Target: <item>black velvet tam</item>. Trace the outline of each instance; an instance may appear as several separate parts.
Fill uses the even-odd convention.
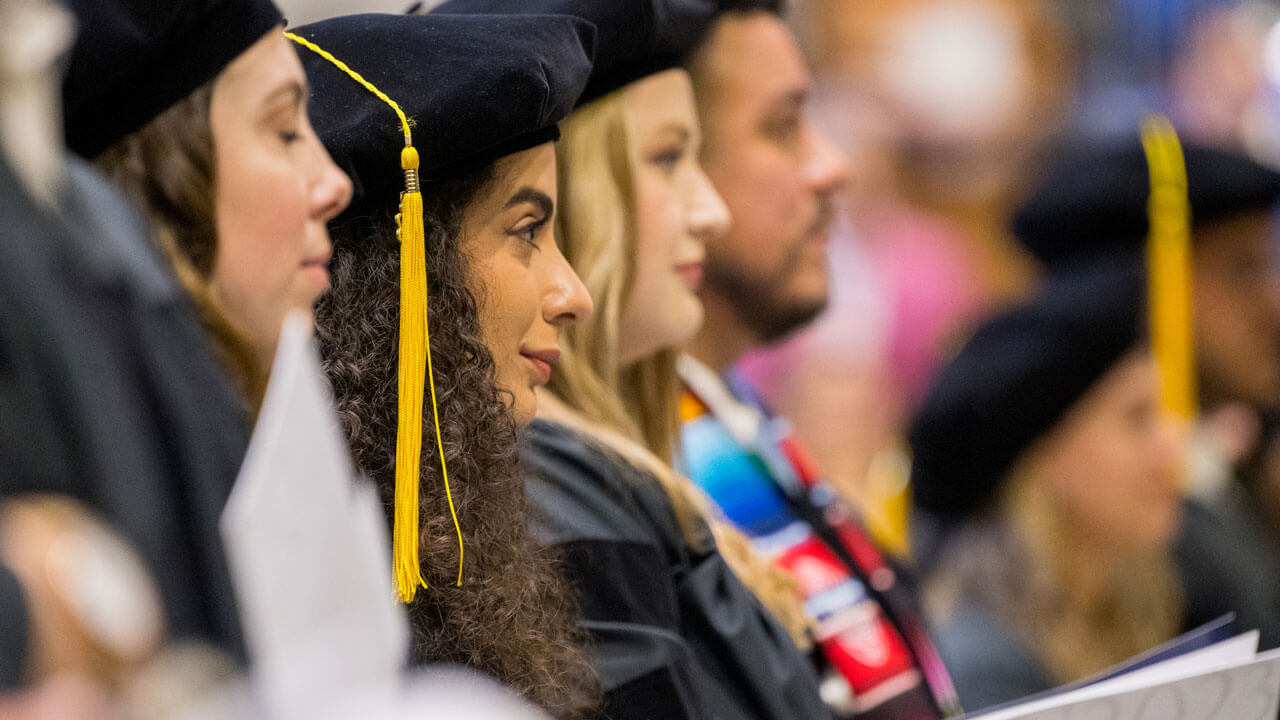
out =
[[[571,111],[590,74],[595,32],[590,24],[574,17],[546,15],[472,16],[363,14],[334,18],[292,30],[334,56],[395,101],[410,119],[413,143],[421,158],[420,177],[425,181],[444,179],[494,160],[558,138],[557,123]],[[355,193],[349,213],[368,210],[371,202],[393,207],[405,183],[399,159],[405,142],[401,124],[393,108],[311,49],[296,47],[312,87],[309,111],[312,124],[337,164],[352,178]]]
[[[75,153],[90,159],[141,127],[212,79],[235,58],[283,21],[280,11],[268,0],[68,0],[67,4],[75,14],[80,30],[72,51],[63,86],[64,124],[67,144]]]
[[[1145,286],[1138,263],[1113,261],[1076,267],[1052,278],[1034,299],[985,323],[941,373],[910,427],[913,495],[916,506],[945,518],[961,517],[984,508],[995,498],[1014,463],[1040,437],[1047,433],[1118,360],[1141,345]]]
[[[599,34],[594,70],[578,104],[585,104],[642,77],[679,66],[707,31],[723,0],[447,0],[429,14],[505,14],[535,12],[564,14],[585,19],[596,26]]]
[[[1052,163],[1035,191],[1015,215],[1014,230],[1021,244],[1052,269],[1099,250],[1142,250],[1148,231],[1149,171],[1140,141],[1135,137],[1093,146],[1076,145],[1065,150]],[[1280,174],[1238,153],[1204,145],[1184,144],[1193,227],[1245,212],[1270,210],[1280,197]]]

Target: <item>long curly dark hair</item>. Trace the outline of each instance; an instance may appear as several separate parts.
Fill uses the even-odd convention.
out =
[[[528,536],[515,422],[496,385],[493,358],[482,340],[476,296],[471,292],[461,229],[463,209],[490,186],[495,174],[494,166],[423,187],[432,358],[441,428],[452,491],[467,551],[462,587],[455,586],[459,552],[443,486],[431,418],[424,416],[420,492],[422,574],[430,589],[420,590],[409,608],[416,660],[457,663],[484,671],[557,716],[574,718],[594,706],[599,695],[598,683],[580,651],[581,639],[574,628],[572,604],[552,561]],[[376,482],[390,520],[393,505],[397,399],[397,346],[399,311],[399,254],[392,216],[355,211],[330,228],[335,250],[331,266],[333,289],[317,306],[316,330],[341,417],[358,467]]]

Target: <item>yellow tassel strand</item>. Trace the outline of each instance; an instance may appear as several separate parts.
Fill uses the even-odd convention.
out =
[[[419,585],[427,587],[421,575],[418,555],[419,543],[419,476],[422,428],[423,379],[426,368],[424,341],[427,332],[426,317],[425,254],[423,245],[422,202],[417,182],[417,155],[411,146],[405,146],[401,163],[406,175],[406,190],[401,196],[397,235],[400,241],[400,314],[398,358],[398,402],[394,520],[393,527],[393,560],[398,592],[404,603],[412,601]]]
[[[446,494],[459,545],[458,586],[462,584],[463,539],[449,484],[436,398],[430,352],[423,210],[418,176],[419,156],[412,143],[408,118],[396,103],[344,63],[309,41],[292,33],[285,33],[288,38],[330,62],[391,107],[399,118],[406,140],[400,159],[406,186],[401,196],[397,235],[401,246],[400,275],[400,308],[395,503],[393,518],[393,566],[399,598],[407,604],[414,599],[418,587],[428,587],[422,576],[419,558],[419,491],[424,390],[424,377],[430,391],[435,434]]]
[[[407,143],[401,154],[401,165],[406,177],[406,192],[402,195],[399,228],[401,239],[401,305],[400,382],[402,388],[414,382],[412,397],[417,397],[417,408],[409,407],[403,390],[400,401],[400,435],[421,438],[422,380],[424,373],[429,385],[433,408],[434,429],[447,499],[459,544],[459,561],[457,585],[462,585],[463,541],[449,483],[437,408],[433,369],[429,349],[429,329],[422,202],[418,184],[418,152]],[[417,517],[417,478],[415,473],[412,498],[415,529]],[[419,468],[419,458],[416,452],[410,467]],[[401,499],[398,473],[397,478],[397,508]],[[413,569],[418,567],[415,542]]]
[[[1187,192],[1187,179],[1184,157],[1174,128],[1166,117],[1151,114],[1143,122],[1142,141],[1149,166],[1151,190],[1148,205],[1150,228],[1147,251],[1150,314],[1152,346],[1158,367],[1161,405],[1170,414],[1186,420],[1192,419],[1196,412],[1196,388],[1192,329],[1191,272],[1191,213]]]

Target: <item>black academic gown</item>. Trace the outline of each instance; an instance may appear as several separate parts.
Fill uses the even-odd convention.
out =
[[[243,643],[217,524],[247,445],[248,419],[216,360],[190,301],[147,240],[138,217],[85,164],[71,159],[58,213],[34,205],[7,166],[0,160],[0,464],[0,493],[54,492],[80,499],[126,537],[142,554],[162,594],[170,636],[204,639],[243,659]]]
[[[1259,648],[1264,650],[1280,647],[1280,574],[1265,537],[1246,514],[1227,504],[1215,508],[1195,499],[1184,500],[1182,523],[1173,549],[1184,596],[1184,630],[1190,630],[1228,613],[1235,613],[1235,626],[1239,631],[1260,630]]]
[[[527,431],[524,453],[531,524],[536,539],[559,550],[566,580],[576,589],[591,642],[591,658],[606,691],[605,715],[616,720],[736,718],[771,720],[832,717],[821,700],[815,670],[788,635],[724,563],[709,535],[695,547],[685,540],[671,506],[656,479],[612,457],[571,430],[556,424],[536,420]]]

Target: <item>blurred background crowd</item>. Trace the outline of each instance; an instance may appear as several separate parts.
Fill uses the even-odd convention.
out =
[[[906,506],[895,502],[906,478],[903,430],[937,373],[981,319],[1027,296],[1039,283],[1042,270],[1013,237],[1012,218],[1060,144],[1132,135],[1147,111],[1166,112],[1186,139],[1235,149],[1266,163],[1280,159],[1280,7],[1276,3],[1185,0],[1058,2],[976,0],[902,1],[809,0],[798,4],[798,26],[809,49],[821,91],[817,115],[850,156],[854,175],[845,192],[843,218],[831,246],[833,294],[829,309],[811,328],[745,361],[746,371],[794,425],[833,480],[868,500],[873,525],[889,545],[906,551],[899,531]],[[1213,398],[1205,406],[1220,457],[1203,459],[1230,468],[1247,463],[1248,486],[1262,508],[1275,508],[1276,481],[1267,453],[1272,430],[1268,412],[1280,396],[1266,392]],[[1280,315],[1272,295],[1266,323],[1256,342],[1275,349]]]

